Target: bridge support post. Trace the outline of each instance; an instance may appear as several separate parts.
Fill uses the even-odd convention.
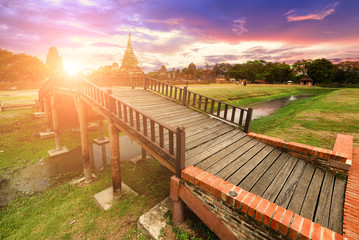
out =
[[[170,182],[170,197],[172,201],[172,220],[175,226],[179,226],[180,225],[184,222],[185,218],[185,210],[183,201],[180,198],[180,178],[176,177],[177,176],[172,176]]]
[[[62,147],[61,142],[59,129],[58,114],[55,104],[55,96],[56,96],[54,92],[51,92],[51,107],[52,113],[53,129],[55,137],[55,142],[56,148],[52,150],[48,151],[50,157],[54,157],[68,152],[67,148],[66,147]]]
[[[79,115],[80,130],[81,138],[82,153],[83,161],[84,174],[85,178],[85,183],[89,183],[93,181],[92,177],[91,166],[90,156],[89,145],[88,133],[87,122],[88,124],[87,117],[87,110],[84,102],[80,99],[78,99]]]
[[[43,102],[44,106],[45,114],[46,129],[47,132],[51,132],[51,119],[50,112],[49,101],[47,97],[45,97]]]
[[[110,151],[111,165],[112,173],[113,193],[113,200],[116,200],[115,201],[120,199],[122,195],[121,179],[120,164],[120,159],[119,138],[119,131],[110,121],[109,123],[109,129],[110,147]]]

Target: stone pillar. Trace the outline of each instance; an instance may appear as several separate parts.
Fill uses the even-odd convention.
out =
[[[54,132],[55,136],[55,140],[56,150],[60,150],[62,149],[60,137],[59,128],[58,115],[55,104],[55,94],[53,91],[51,94],[51,104],[52,116]]]
[[[122,193],[121,182],[120,161],[119,137],[119,131],[113,124],[109,122],[109,132],[110,146],[110,150],[111,166],[112,172],[113,192],[113,200],[119,200],[121,197]]]
[[[49,100],[46,96],[44,99],[44,103],[43,103],[44,105],[45,115],[46,129],[47,127],[46,132],[51,132],[51,120],[50,111]]]
[[[90,156],[89,145],[88,133],[87,122],[88,124],[87,115],[87,111],[85,103],[80,99],[79,100],[79,120],[80,126],[81,142],[82,150],[83,164],[85,180],[85,183],[89,183],[93,181],[92,177],[91,166]]]
[[[185,213],[184,204],[182,200],[180,198],[180,180],[177,176],[173,176],[171,177],[170,186],[170,197],[172,201],[172,220],[175,226],[181,225],[184,222],[185,218]]]
[[[142,160],[145,160],[147,157],[147,153],[145,149],[143,148],[141,148],[142,152]]]

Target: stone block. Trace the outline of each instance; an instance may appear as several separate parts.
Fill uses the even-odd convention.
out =
[[[165,227],[166,225],[166,221],[163,217],[165,213],[169,211],[171,208],[171,201],[169,197],[168,197],[140,217],[137,223],[137,227],[142,233],[151,238],[157,239],[160,234],[161,229]]]
[[[50,150],[48,151],[50,158],[53,157],[61,155],[69,152],[69,150],[65,147],[61,147],[61,149],[56,149]]]
[[[94,201],[97,206],[101,209],[106,211],[107,210],[112,207],[114,202],[113,199],[113,189],[114,188],[110,187],[94,195]],[[122,182],[121,184],[122,190],[124,193],[136,196],[138,196],[138,194],[128,186],[124,183]]]
[[[55,133],[53,132],[39,132],[40,138],[43,139],[53,138],[55,135]]]
[[[107,137],[103,137],[105,138],[99,138],[93,139],[93,142],[98,145],[101,145],[109,143],[109,138]]]

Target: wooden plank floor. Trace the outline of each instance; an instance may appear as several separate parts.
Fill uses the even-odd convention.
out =
[[[226,123],[191,109],[159,95],[143,90],[119,89],[113,89],[113,93],[122,100],[148,114],[174,127],[182,125],[186,130],[186,166],[193,165],[230,182],[266,199],[337,232],[342,234],[342,223],[345,182],[326,172],[304,161],[249,137],[242,131]]]

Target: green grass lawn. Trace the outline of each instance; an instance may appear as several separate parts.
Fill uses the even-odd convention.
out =
[[[328,149],[332,149],[335,142],[336,137],[338,133],[346,134],[354,136],[354,146],[359,148],[359,89],[352,88],[348,89],[340,89],[309,98],[296,101],[292,104],[281,109],[269,116],[259,119],[253,121],[251,125],[250,131],[275,137]]]

